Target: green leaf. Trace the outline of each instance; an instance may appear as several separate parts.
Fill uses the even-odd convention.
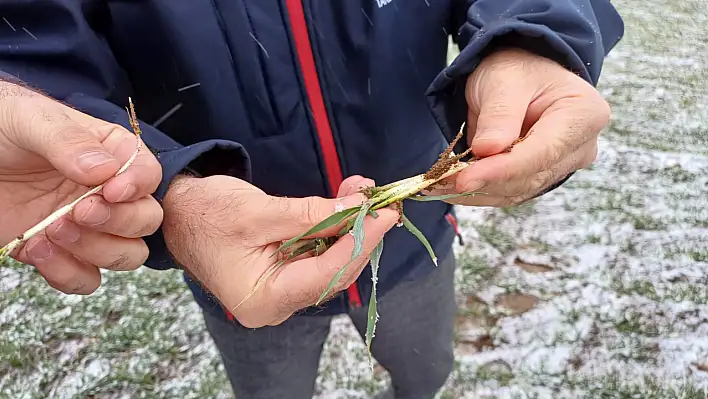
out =
[[[354,235],[354,248],[352,252],[351,260],[338,271],[330,281],[325,290],[317,301],[316,306],[320,304],[327,295],[342,278],[342,276],[352,262],[361,255],[364,248],[364,220],[371,207],[371,202],[365,202],[360,208],[360,212],[356,217],[352,231]]]
[[[338,236],[339,237],[341,237],[348,233],[353,227],[354,219],[349,219],[343,228],[339,231]]]
[[[365,202],[361,207],[361,209],[354,223],[353,229],[353,233],[355,241],[354,248],[352,252],[351,259],[352,260],[356,259],[361,253],[363,249],[363,242],[365,237],[364,228],[364,221],[367,214],[372,205],[370,202]]]
[[[336,242],[336,238],[332,237],[327,238],[319,238],[303,241],[301,245],[293,250],[287,257],[283,262],[287,262],[303,254],[313,251],[314,256],[318,256],[324,253],[330,247]]]
[[[283,243],[271,256],[271,257],[292,245],[303,237],[316,233],[341,223],[345,219],[353,215],[362,208],[360,206],[355,207],[340,211],[328,217],[307,231]]]
[[[406,228],[424,245],[432,259],[436,267],[438,265],[437,258],[430,244],[420,230],[416,228],[413,224],[405,215],[401,214],[401,220]]]
[[[366,345],[369,352],[370,363],[371,361],[371,354],[370,350],[372,341],[375,333],[376,324],[378,320],[376,296],[376,290],[380,260],[383,250],[384,242],[383,238],[373,250],[371,256],[372,284],[372,290],[368,310],[366,337]]]
[[[325,299],[328,294],[339,281],[348,267],[353,261],[349,261],[348,263],[344,265],[341,270],[337,272],[330,282],[325,290],[320,296],[315,305],[315,306],[319,306],[320,303]]]
[[[436,201],[442,201],[453,198],[462,197],[473,196],[477,194],[483,194],[485,193],[474,192],[466,193],[449,194],[430,196],[422,195],[412,196],[407,199],[421,202]]]
[[[372,205],[370,202],[366,202],[360,207],[360,211],[354,222],[352,231],[353,233],[355,242],[350,261],[332,278],[326,289],[320,296],[316,305],[318,305],[328,294],[339,281],[348,267],[363,251],[364,231],[363,224],[364,226],[364,220]]]

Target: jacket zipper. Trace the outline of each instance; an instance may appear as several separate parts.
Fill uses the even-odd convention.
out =
[[[286,0],[286,4],[298,58],[303,76],[306,90],[322,152],[330,191],[334,197],[343,179],[342,170],[333,135],[324,102],[309,36],[302,0]],[[347,289],[350,306],[359,308],[362,304],[356,281]]]

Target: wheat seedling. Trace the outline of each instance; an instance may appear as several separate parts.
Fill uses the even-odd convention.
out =
[[[438,159],[426,173],[397,181],[383,186],[366,188],[361,190],[367,199],[362,205],[339,211],[325,219],[304,233],[282,243],[273,256],[280,255],[284,258],[265,271],[254,288],[239,304],[232,308],[232,312],[253,295],[269,277],[287,262],[306,253],[317,255],[323,253],[341,237],[346,234],[352,234],[355,241],[350,261],[339,270],[319,297],[316,306],[320,305],[328,296],[333,287],[338,283],[352,261],[359,257],[362,251],[364,236],[363,222],[366,215],[377,217],[376,210],[390,206],[394,207],[400,215],[398,227],[403,226],[419,240],[428,252],[433,263],[437,266],[437,258],[431,245],[422,233],[403,213],[403,200],[426,201],[436,201],[478,194],[474,193],[453,194],[434,196],[421,195],[420,192],[432,187],[440,181],[461,171],[475,161],[464,162],[460,160],[471,152],[471,148],[457,156],[453,152],[453,148],[463,135],[462,128],[456,137],[441,154]],[[377,275],[381,256],[383,251],[383,240],[381,240],[372,252],[370,258],[373,285],[369,304],[366,337],[366,345],[370,356],[370,349],[378,319],[376,296]],[[335,237],[310,239],[304,238],[342,223],[345,224]]]
[[[37,234],[43,231],[50,225],[64,216],[71,212],[78,203],[89,196],[99,193],[108,181],[92,188],[84,194],[70,203],[61,207],[43,220],[29,229],[2,248],[0,248],[0,265],[21,245]],[[129,116],[129,121],[134,133],[137,137],[137,145],[131,157],[122,166],[113,177],[117,176],[129,168],[135,160],[142,146],[142,141],[140,138],[141,132],[131,98],[129,98],[130,109],[126,108]]]

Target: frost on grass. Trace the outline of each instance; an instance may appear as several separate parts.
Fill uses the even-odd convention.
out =
[[[613,119],[601,142],[600,156],[594,166],[579,173],[560,189],[518,210],[459,209],[468,245],[457,250],[465,261],[458,272],[461,310],[469,309],[469,296],[482,300],[483,315],[474,314],[458,322],[458,367],[448,384],[445,397],[581,397],[704,398],[708,388],[708,224],[708,101],[704,83],[708,81],[708,43],[696,40],[708,18],[698,0],[677,3],[622,1],[615,2],[627,21],[627,37],[607,61],[600,88],[613,106]],[[533,309],[511,316],[495,306],[498,297],[519,292],[539,298]],[[469,319],[491,318],[493,325],[483,329]],[[487,278],[474,278],[482,272]]]
[[[0,324],[0,398],[23,398],[126,397],[184,397],[189,398],[225,396],[229,391],[218,357],[205,331],[197,308],[178,273],[145,270],[129,273],[105,273],[103,287],[89,297],[61,295],[47,286],[43,280],[23,266],[13,264],[3,268],[3,278],[11,271],[11,284],[0,283]]]
[[[708,382],[708,137],[708,43],[703,38],[708,17],[704,1],[615,0],[627,24],[626,37],[606,61],[600,88],[613,107],[613,120],[603,137],[600,156],[593,167],[576,175],[561,188],[526,206],[504,209],[459,209],[466,247],[458,247],[457,290],[460,306],[457,322],[456,367],[440,398],[704,398]],[[58,295],[27,269],[17,265],[0,269],[0,397],[16,398],[71,397],[224,397],[230,392],[217,356],[178,272],[108,273],[102,289],[85,299]],[[387,385],[387,375],[379,369],[371,377],[366,346],[346,317],[336,317],[323,353],[317,385],[318,398],[367,398]]]

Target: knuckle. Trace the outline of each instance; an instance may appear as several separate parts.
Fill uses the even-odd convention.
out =
[[[316,199],[313,197],[307,198],[303,201],[303,218],[306,223],[310,226],[314,226],[320,222],[319,207],[315,203]]]
[[[130,270],[134,270],[142,266],[147,260],[150,254],[149,248],[148,247],[144,240],[140,239],[139,238],[138,243],[139,243],[135,260],[133,264],[135,266]]]
[[[156,232],[162,223],[164,216],[164,212],[163,210],[156,201],[151,200],[143,204],[138,204],[138,206],[143,207],[142,212],[145,216],[136,221],[133,228],[132,237],[138,238],[148,236]]]
[[[60,281],[51,278],[47,278],[46,280],[49,286],[57,290],[66,294],[70,294],[71,292],[70,285],[66,284],[70,282],[64,280]]]
[[[504,96],[501,98],[493,101],[487,105],[488,115],[493,118],[497,119],[501,119],[510,117],[513,115],[512,108],[508,105]]]
[[[100,285],[100,281],[94,281],[78,274],[74,272],[72,273],[63,273],[61,278],[45,278],[49,286],[63,293],[70,295],[87,295],[96,291]]]
[[[106,122],[104,126],[103,124],[105,130],[108,131],[109,136],[113,134],[121,134],[129,132],[122,126],[118,124],[110,122]]]
[[[162,167],[157,160],[153,156],[148,167],[149,172],[149,176],[151,176],[151,180],[148,188],[150,193],[154,193],[157,189],[162,180],[163,176],[163,172]]]
[[[593,145],[583,156],[580,161],[580,168],[584,169],[589,167],[597,160],[598,154],[598,149],[597,145]]]
[[[612,116],[612,110],[610,105],[602,95],[594,88],[588,88],[587,101],[586,116],[589,120],[587,122],[589,130],[597,134],[608,124]]]
[[[597,117],[603,126],[608,123],[612,116],[612,110],[610,105],[605,99],[600,97],[598,102]]]
[[[100,286],[100,282],[79,280],[73,287],[70,294],[81,295],[89,295],[95,292]]]
[[[115,229],[110,229],[115,231],[118,235],[125,237],[141,237],[142,231],[146,229],[143,222],[142,224],[142,218],[132,218],[126,213],[125,215],[121,215],[121,217],[111,217],[111,222],[115,227]]]
[[[133,270],[140,266],[133,267],[134,262],[131,261],[131,257],[125,252],[121,251],[110,261],[104,264],[101,268],[114,271]]]
[[[605,123],[610,119],[612,115],[612,111],[611,107],[609,103],[596,88],[591,86],[587,88],[589,92],[587,96],[589,98],[592,108],[593,112],[592,113],[598,121],[602,121]]]
[[[136,160],[132,166],[141,168],[140,172],[137,177],[139,179],[138,183],[146,189],[149,195],[155,191],[156,191],[163,177],[163,173],[162,166],[154,155],[150,152],[141,152],[136,158]]]

